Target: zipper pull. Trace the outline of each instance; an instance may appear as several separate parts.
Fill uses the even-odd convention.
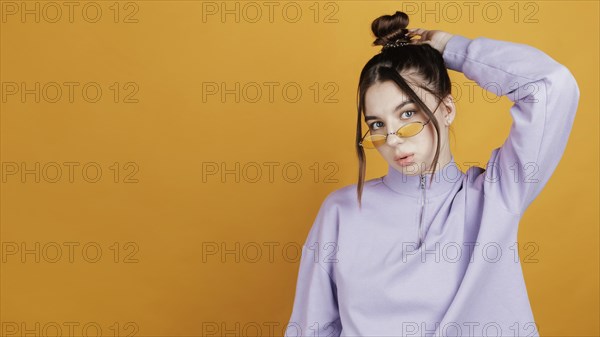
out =
[[[423,175],[421,175],[421,180],[420,185],[421,189],[424,189],[425,187],[425,176]]]

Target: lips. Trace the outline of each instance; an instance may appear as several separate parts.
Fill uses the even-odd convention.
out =
[[[398,155],[394,157],[394,160],[398,161],[399,160],[406,158],[414,154],[412,153],[405,153]]]
[[[395,162],[399,165],[403,167],[405,167],[413,164],[413,162],[414,154],[410,153],[412,154],[402,154],[396,157]]]

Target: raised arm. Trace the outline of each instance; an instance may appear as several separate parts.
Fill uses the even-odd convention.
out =
[[[293,307],[291,317],[286,329],[285,336],[291,337],[308,336],[328,336],[332,337],[339,336],[342,328],[338,309],[337,292],[333,270],[337,254],[337,222],[336,209],[330,204],[331,198],[327,197],[322,204],[306,240],[303,246]]]
[[[568,69],[541,51],[531,46],[479,37],[472,40],[455,34],[447,43],[443,52],[443,57],[448,68],[460,72],[486,89],[500,96],[507,96],[514,104],[510,109],[513,121],[509,134],[502,146],[493,150],[484,175],[476,179],[483,179],[483,189],[486,196],[498,200],[509,212],[521,214],[541,191],[553,173],[563,154],[572,128],[578,104],[580,93],[575,79]]]

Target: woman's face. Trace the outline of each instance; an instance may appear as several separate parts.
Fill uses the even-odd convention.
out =
[[[391,81],[376,83],[369,88],[365,94],[365,119],[371,134],[386,134],[395,132],[402,126],[410,122],[419,121],[426,123],[429,119],[426,113]],[[397,170],[408,175],[415,175],[431,171],[436,148],[437,136],[433,122],[429,121],[421,132],[414,136],[406,138],[400,138],[394,134],[389,135],[385,143],[376,148],[387,162]],[[455,115],[455,108],[450,94],[438,107],[439,100],[433,95],[409,82],[416,82],[420,80],[418,75],[402,75],[411,87],[434,114],[440,127],[441,140],[437,171],[451,160],[451,156],[448,141],[448,128]],[[403,160],[399,158],[406,155],[411,155]]]

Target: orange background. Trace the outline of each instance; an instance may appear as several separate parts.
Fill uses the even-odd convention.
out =
[[[354,147],[356,88],[360,69],[380,48],[372,47],[371,20],[403,9],[412,17],[410,26],[444,30],[471,38],[480,36],[528,44],[540,49],[570,69],[580,85],[581,101],[569,143],[555,174],[521,219],[519,237],[521,256],[529,257],[523,268],[534,315],[543,336],[599,335],[599,121],[598,116],[599,2],[593,1],[496,2],[475,6],[471,15],[465,2],[403,2],[381,1],[296,2],[106,1],[67,3],[0,1],[0,81],[2,85],[0,144],[2,168],[0,227],[2,261],[0,265],[0,318],[2,335],[69,335],[95,335],[99,330],[105,336],[281,335],[291,313],[298,269],[299,252],[324,197],[333,190],[356,182],[358,166]],[[452,153],[464,172],[471,161],[484,166],[494,148],[501,146],[510,129],[510,102],[476,87],[469,96],[470,83],[460,73],[451,72],[458,112],[451,138]],[[368,154],[367,179],[385,175],[388,164],[374,152]]]

